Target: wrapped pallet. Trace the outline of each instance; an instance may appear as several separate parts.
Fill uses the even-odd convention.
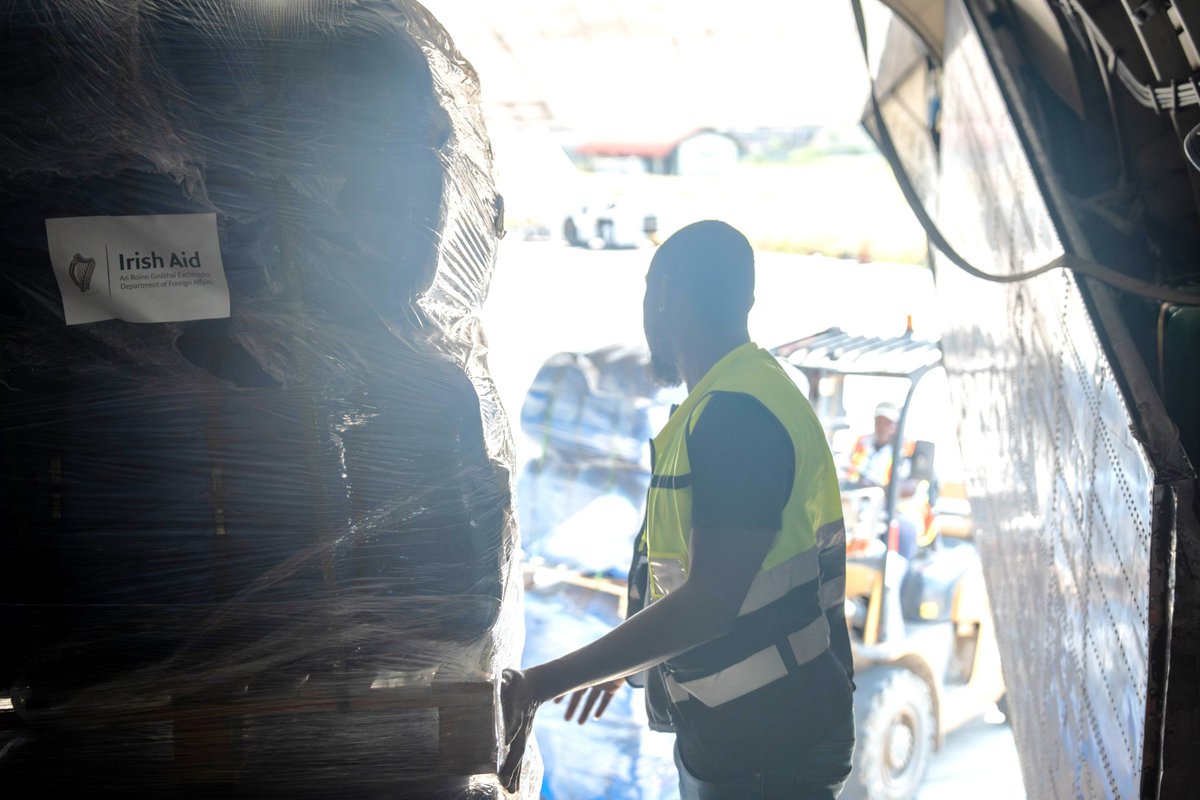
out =
[[[14,711],[0,716],[0,795],[153,797],[491,797],[503,794],[494,773],[503,759],[495,679],[520,656],[521,631],[507,425],[487,375],[479,318],[501,226],[473,73],[430,14],[409,0],[51,2],[18,0],[0,14],[0,455],[4,462],[0,570],[0,695],[9,695]]]

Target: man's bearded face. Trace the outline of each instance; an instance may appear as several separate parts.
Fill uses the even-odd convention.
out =
[[[661,385],[668,387],[680,385],[683,380],[679,370],[673,347],[662,341],[656,343],[647,336],[651,354],[650,371],[655,381]]]
[[[665,306],[665,295],[663,283],[655,280],[652,273],[648,278],[643,310],[644,314],[644,330],[651,357],[650,372],[655,381],[665,386],[676,386],[683,382],[678,365],[678,355]]]

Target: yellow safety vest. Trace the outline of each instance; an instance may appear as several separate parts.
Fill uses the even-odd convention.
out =
[[[711,707],[733,700],[785,676],[790,670],[819,656],[830,646],[830,629],[825,612],[835,608],[834,619],[842,620],[845,585],[845,535],[837,476],[822,427],[806,398],[769,353],[750,342],[732,351],[715,364],[672,415],[653,443],[654,461],[645,522],[638,540],[633,574],[648,574],[647,587],[631,587],[633,603],[655,602],[686,581],[692,502],[688,439],[714,392],[736,392],[754,396],[776,417],[788,433],[797,460],[792,489],[782,515],[782,526],[746,595],[731,633],[669,661],[662,668],[667,692],[673,702],[694,698]],[[705,661],[723,666],[707,670]],[[638,573],[638,561],[649,568]]]
[[[930,480],[923,479],[913,484],[908,495],[899,497],[898,512],[913,520],[914,524],[920,523],[918,539],[918,545],[923,547],[931,543],[937,532],[933,527],[934,516],[930,499]],[[877,450],[873,444],[874,434],[865,434],[857,439],[850,455],[846,472],[846,481],[853,485],[863,482],[865,468],[872,452]],[[892,474],[894,464],[890,453],[892,446],[888,444],[888,451],[883,472],[888,476],[882,487],[886,489],[887,483],[896,478]],[[901,448],[902,462],[913,457],[916,447],[916,441],[906,440]],[[907,477],[902,473],[901,478]]]
[[[865,434],[857,439],[850,455],[846,475],[847,482],[856,483],[862,481],[864,477],[863,473],[872,453],[879,449],[873,446],[874,434]],[[889,449],[882,472],[890,477],[886,480],[890,480],[893,463],[891,455],[891,444],[884,445]],[[902,458],[906,459],[911,458],[915,450],[915,442],[910,440],[905,442],[902,448]],[[879,485],[887,485],[886,481]]]

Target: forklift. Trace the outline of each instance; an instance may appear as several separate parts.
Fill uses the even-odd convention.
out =
[[[858,336],[833,328],[773,349],[774,355],[806,375],[810,400],[836,453],[849,430],[846,407],[848,379],[901,399],[890,452],[899,453],[881,487],[842,481],[842,502],[847,534],[846,613],[854,658],[856,745],[853,771],[841,796],[853,800],[902,800],[916,795],[934,752],[940,748],[947,733],[997,708],[1005,693],[993,621],[964,491],[959,483],[938,483],[933,467],[935,442],[915,441],[906,447],[905,431],[922,379],[943,367],[939,344],[914,338],[910,327],[901,337]],[[917,520],[917,550],[910,560],[900,555],[898,542],[906,487],[927,487],[929,493],[913,492],[923,506]]]

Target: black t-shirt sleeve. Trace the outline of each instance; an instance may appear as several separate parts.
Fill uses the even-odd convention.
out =
[[[782,512],[789,499],[795,473],[795,454],[790,438],[782,424],[760,401],[747,393],[716,392],[703,409],[688,440],[688,453],[692,477],[692,525],[779,530],[781,526]]]

